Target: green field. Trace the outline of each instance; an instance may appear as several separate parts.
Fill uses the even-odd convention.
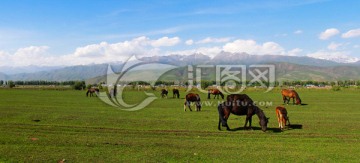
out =
[[[54,162],[64,159],[68,162],[211,162],[267,162],[359,162],[360,158],[360,109],[359,104],[360,90],[354,89],[344,89],[340,91],[299,89],[298,93],[306,105],[301,106],[287,105],[290,120],[292,124],[303,127],[286,130],[280,133],[275,115],[275,107],[282,104],[282,99],[278,88],[266,94],[261,91],[249,90],[245,92],[255,101],[269,101],[274,105],[269,107],[260,106],[270,119],[268,131],[264,133],[259,129],[258,118],[254,115],[253,120],[254,130],[244,130],[226,131],[224,127],[222,131],[217,131],[218,115],[216,106],[203,106],[202,112],[183,112],[183,105],[184,99],[158,99],[142,110],[133,112],[123,111],[105,104],[97,98],[87,98],[84,91],[65,90],[5,89],[0,89],[0,162]],[[229,128],[237,128],[244,125],[245,117],[239,117],[231,115],[229,119]],[[127,91],[124,97],[129,101],[142,97],[142,92],[134,91]],[[201,94],[203,102],[208,95]],[[217,100],[212,100],[216,105]],[[183,91],[180,97],[184,97]]]

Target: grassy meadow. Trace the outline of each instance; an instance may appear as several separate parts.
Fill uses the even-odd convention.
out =
[[[360,144],[360,108],[359,104],[360,94],[360,89],[343,89],[339,91],[328,90],[302,89],[297,90],[304,104],[303,106],[286,105],[291,123],[295,126],[301,126],[281,132],[278,128],[277,120],[275,116],[275,107],[283,104],[279,88],[265,94],[263,90],[250,89],[245,91],[254,101],[265,101],[273,106],[261,106],[269,120],[267,133],[260,131],[257,116],[252,117],[254,130],[241,130],[227,131],[223,128],[217,131],[218,115],[216,107],[217,99],[210,99],[209,103],[213,102],[213,106],[203,106],[201,112],[183,112],[184,91],[180,91],[181,99],[173,99],[170,91],[168,99],[157,99],[144,109],[132,112],[124,111],[106,104],[96,97],[86,97],[84,91],[66,90],[8,89],[0,89],[0,162],[54,162],[64,159],[68,162],[231,162],[310,162],[359,162]],[[130,104],[144,97],[143,91],[126,91],[124,97]],[[229,119],[230,128],[243,127],[246,118],[231,115]],[[201,94],[202,101],[206,101],[207,94]],[[160,98],[160,90],[155,93]]]

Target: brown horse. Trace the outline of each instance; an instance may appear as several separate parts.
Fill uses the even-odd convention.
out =
[[[178,89],[174,89],[172,90],[173,92],[173,98],[177,97],[178,99],[180,96],[180,94]]]
[[[284,129],[284,125],[285,126],[290,126],[289,116],[288,118],[287,113],[287,112],[286,108],[282,107],[283,106],[279,106],[277,107],[276,108],[276,114],[278,121],[279,127],[282,131]],[[287,124],[288,122],[288,125]]]
[[[295,90],[283,89],[281,92],[283,98],[284,104],[287,103],[288,105],[291,98],[293,99],[293,104],[295,104],[295,98],[296,100],[296,105],[301,105],[301,100],[298,94]]]
[[[218,100],[219,98],[219,94],[223,100],[224,99],[224,95],[223,94],[220,90],[216,89],[209,89],[208,92],[208,99],[210,99],[210,94],[216,95],[214,96],[214,100],[216,96]]]
[[[94,92],[96,95],[99,93],[99,89],[97,88],[92,88],[88,89],[88,90],[86,94],[87,98],[88,97],[90,92],[90,97],[94,96],[93,95]]]
[[[235,115],[241,116],[242,115],[246,115],[246,118],[244,128],[247,129],[251,129],[252,123],[252,117],[255,113],[257,115],[260,121],[259,123],[261,127],[262,131],[266,132],[267,128],[268,119],[265,115],[263,111],[255,105],[254,105],[253,101],[250,97],[245,94],[232,94],[227,96],[227,101],[223,103],[218,105],[219,121],[218,125],[218,129],[221,130],[220,125],[222,122],[222,126],[226,127],[227,130],[230,130],[229,125],[228,127],[227,121],[231,113]],[[246,126],[249,121],[249,127]]]
[[[161,97],[163,98],[167,98],[168,92],[166,89],[162,89],[161,92]]]
[[[198,94],[192,93],[190,93],[185,96],[184,111],[186,111],[186,106],[188,106],[190,110],[191,112],[192,110],[190,106],[190,103],[193,102],[195,102],[196,107],[196,111],[201,111],[201,105],[200,101],[201,103],[200,96]]]

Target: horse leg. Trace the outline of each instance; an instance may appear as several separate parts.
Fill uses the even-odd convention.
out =
[[[184,111],[186,111],[186,107],[189,106],[189,102],[187,101],[185,101],[184,106]]]
[[[290,122],[288,117],[287,116],[286,123],[287,121],[287,126],[291,126]]]
[[[280,110],[276,110],[276,115],[278,123],[279,128],[281,129],[281,111]]]
[[[222,123],[222,125],[224,128],[225,126],[227,130],[231,130],[230,129],[227,123],[227,120],[230,114],[230,110],[223,105],[224,104],[220,104],[218,105],[219,121],[218,126],[218,130],[222,130],[221,129],[220,123]]]
[[[199,101],[196,102],[196,107],[197,111],[201,111],[201,105]]]
[[[290,98],[291,97],[287,98],[287,106],[289,104]]]
[[[284,124],[284,118],[282,114],[283,113],[280,113],[279,118],[278,122],[279,120],[279,126],[282,131],[284,127],[283,122]]]
[[[286,98],[283,94],[282,98],[283,96],[283,103],[285,104],[287,99]]]
[[[230,115],[230,110],[228,109],[224,109],[224,117],[223,117],[226,123],[225,122],[225,126],[224,124],[222,125],[226,127],[227,132],[228,131],[230,131],[230,129],[227,123],[227,121]]]
[[[252,116],[250,116],[249,121],[249,130],[252,130]]]
[[[192,111],[191,106],[191,102],[189,100],[188,105],[188,107],[190,111]]]

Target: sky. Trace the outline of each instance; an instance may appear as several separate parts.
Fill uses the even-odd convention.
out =
[[[106,63],[117,61],[125,61],[132,55],[139,57],[177,54],[186,55],[200,53],[213,57],[221,52],[239,53],[244,52],[254,55],[279,55],[306,56],[343,62],[354,62],[360,60],[360,1],[352,0],[238,0],[231,1],[173,0],[169,1],[159,0],[130,1],[106,0],[50,0],[2,0],[0,7],[0,66],[20,67],[32,65],[43,66],[64,66]]]

